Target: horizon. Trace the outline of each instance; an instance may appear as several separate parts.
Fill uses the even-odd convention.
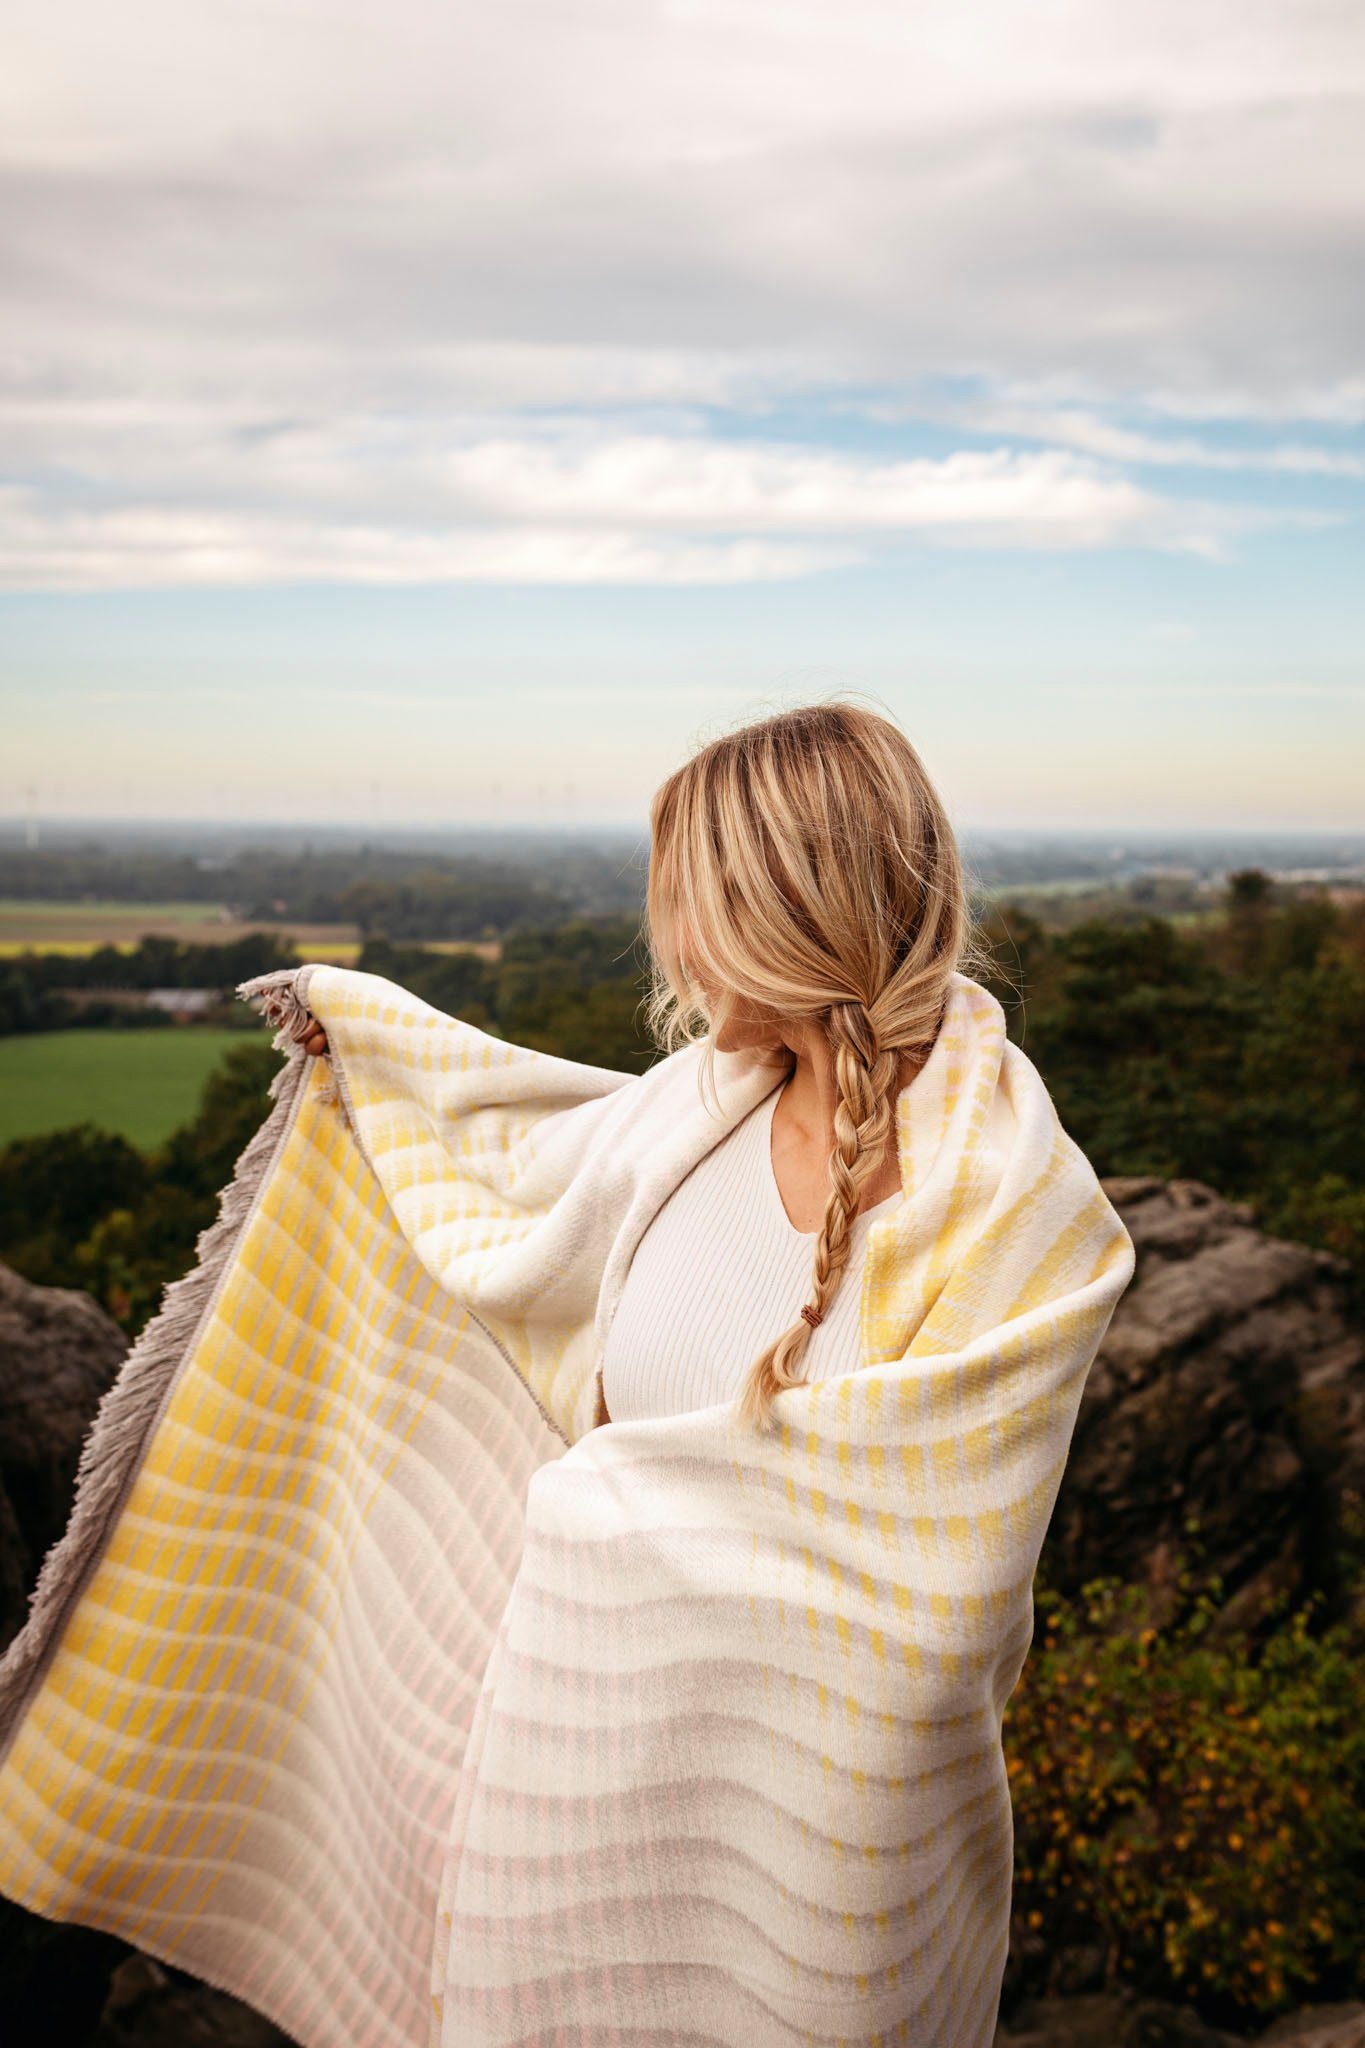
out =
[[[43,851],[42,838],[47,833],[64,842],[82,835],[152,839],[162,834],[185,839],[257,835],[291,838],[313,833],[326,840],[365,838],[422,839],[577,837],[619,841],[648,839],[648,819],[504,818],[491,820],[398,818],[348,821],[321,818],[83,817],[0,817],[0,844],[23,843],[35,822],[40,840],[32,850]],[[977,823],[954,819],[957,837],[964,841],[1036,844],[1078,842],[1092,847],[1115,841],[1126,842],[1116,850],[1175,842],[1211,845],[1286,841],[1307,847],[1336,848],[1346,859],[1365,858],[1365,829],[1291,824],[1281,826],[1143,825],[1109,819],[1103,826]]]

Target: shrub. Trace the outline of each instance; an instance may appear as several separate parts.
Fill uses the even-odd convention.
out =
[[[1365,1988],[1365,1674],[1358,1629],[1344,1621],[1315,1637],[1308,1626],[1318,1593],[1287,1620],[1280,1602],[1272,1632],[1259,1643],[1236,1631],[1207,1633],[1221,1604],[1222,1580],[1214,1574],[1176,1622],[1159,1631],[1145,1623],[1147,1593],[1111,1578],[1090,1581],[1075,1604],[1041,1584],[1035,1596],[1035,1649],[1006,1712],[1005,1745],[1015,1813],[1015,1930],[1022,1948],[1101,1944],[1110,1988],[1122,1980],[1148,1996],[1195,2002],[1214,2025],[1243,2026],[1310,1998],[1358,1996]]]

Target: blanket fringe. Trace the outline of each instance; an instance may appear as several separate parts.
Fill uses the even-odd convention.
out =
[[[139,1335],[102,1399],[81,1451],[76,1476],[74,1503],[66,1530],[45,1557],[31,1596],[27,1619],[0,1659],[0,1758],[8,1748],[28,1699],[44,1673],[66,1620],[104,1546],[113,1521],[135,1477],[154,1426],[180,1366],[212,1306],[230,1258],[285,1133],[307,1075],[309,1059],[292,1043],[291,1056],[270,1085],[273,1108],[237,1160],[232,1180],[219,1196],[219,1214],[197,1239],[195,1265],[188,1274],[166,1286],[158,1312]]]
[[[307,982],[312,963],[296,969],[275,970],[240,983],[236,991],[238,997],[257,1006],[268,1023],[277,1028],[273,1043],[276,1049],[292,1055],[315,1022],[305,1000]],[[319,1100],[335,1105],[340,1103],[338,1083],[330,1055],[322,1055],[328,1078],[318,1092]]]

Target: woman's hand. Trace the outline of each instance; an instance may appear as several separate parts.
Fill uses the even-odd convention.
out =
[[[301,1041],[304,1051],[313,1056],[321,1056],[327,1053],[328,1043],[325,1031],[316,1019],[310,1019],[310,1030]]]

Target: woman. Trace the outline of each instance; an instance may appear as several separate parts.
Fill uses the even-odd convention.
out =
[[[990,964],[972,937],[963,875],[950,821],[914,747],[894,722],[853,705],[832,703],[787,711],[711,742],[665,781],[653,798],[646,917],[652,973],[649,1027],[668,1053],[692,1042],[770,1059],[780,1078],[770,1094],[699,1163],[659,1210],[638,1247],[604,1352],[600,1419],[672,1414],[744,1391],[740,1412],[753,1424],[767,1419],[773,1394],[801,1378],[854,1369],[859,1362],[858,1281],[870,1223],[899,1197],[895,1100],[928,1056],[954,972]],[[325,1055],[327,1033],[311,1019],[303,1049]],[[796,1303],[794,1321],[770,1334]]]
[[[916,754],[890,721],[843,704],[787,711],[704,747],[656,795],[648,899],[652,1024],[667,1055],[635,1077],[502,1042],[374,976],[316,964],[250,984],[292,1054],[191,1273],[132,1351],[87,1444],[70,1528],[45,1562],[29,1624],[0,1664],[0,1892],[44,1914],[106,1929],[237,1994],[310,2048],[595,2048],[609,2040],[779,2048],[832,2040],[990,2048],[1009,1933],[1013,1826],[1000,1723],[1032,1638],[1032,1582],[1089,1365],[1134,1267],[1131,1241],[988,990],[960,970],[972,953],[953,837]]]

